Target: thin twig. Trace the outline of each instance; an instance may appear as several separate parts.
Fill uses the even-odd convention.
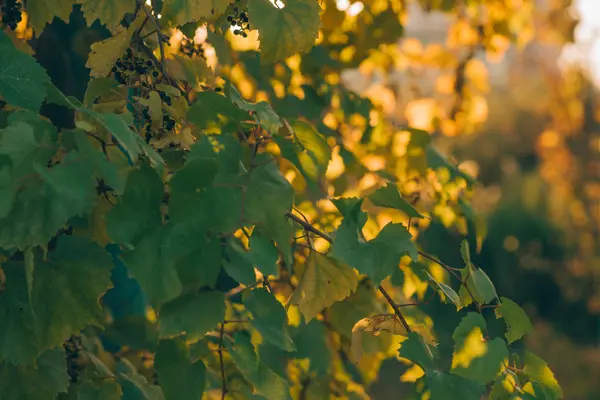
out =
[[[161,71],[166,78],[170,81],[170,77],[167,72],[165,55],[163,39],[158,21],[152,13],[147,7],[143,5],[142,7],[144,11],[148,17],[152,22],[156,29],[158,43],[159,51],[161,56],[160,65]]]
[[[329,242],[329,243],[333,243],[332,237],[326,233],[318,229],[311,224],[305,221],[301,218],[295,215],[290,212],[286,213],[286,215],[295,222],[302,226],[306,231],[313,233]]]
[[[254,284],[247,286],[239,286],[230,290],[229,291],[225,293],[225,298],[229,298],[241,293],[245,291],[245,290],[249,290],[263,283],[262,280]]]
[[[226,396],[227,390],[227,386],[223,357],[223,352],[219,350],[219,358],[221,375],[222,387],[222,394],[221,399],[224,400]],[[222,323],[221,326],[220,330],[219,347],[221,350],[223,347],[223,343],[225,323]]]
[[[412,330],[404,317],[401,312],[398,306],[384,288],[380,285],[379,284],[378,290],[383,294],[387,301],[392,307],[393,308],[396,315],[408,333],[412,333]]]

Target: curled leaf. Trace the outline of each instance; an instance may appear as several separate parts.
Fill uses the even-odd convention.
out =
[[[351,342],[351,354],[357,364],[359,362],[362,355],[362,338],[363,332],[370,332],[372,335],[377,336],[383,331],[388,332],[394,335],[400,335],[405,336],[409,334],[404,326],[396,316],[395,314],[380,314],[365,318],[360,320],[353,326]]]

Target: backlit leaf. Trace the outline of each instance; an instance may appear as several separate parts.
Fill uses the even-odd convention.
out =
[[[175,400],[180,399],[200,399],[203,393],[205,384],[205,367],[202,361],[191,362],[189,350],[185,342],[179,339],[165,340],[160,342],[156,351],[155,362],[155,367],[158,374],[160,385],[166,398]]]
[[[523,374],[530,378],[532,380],[540,383],[550,389],[557,399],[563,398],[562,390],[552,372],[545,361],[536,355],[528,351],[526,351],[524,359],[524,363]]]
[[[307,261],[304,272],[290,301],[293,304],[297,304],[307,323],[317,316],[320,311],[331,306],[334,302],[343,300],[356,290],[357,284],[357,275],[351,268],[327,256],[312,252]]]
[[[67,23],[75,0],[29,0],[27,3],[27,12],[30,17],[31,24],[37,36],[41,34],[46,24],[51,23],[56,16]]]
[[[173,22],[174,25],[182,25],[188,22],[202,20],[213,20],[219,17],[226,9],[229,4],[229,0],[163,0],[163,6],[162,13],[164,17]]]
[[[420,213],[413,208],[411,204],[404,200],[395,184],[391,183],[387,183],[386,185],[378,189],[370,195],[368,197],[370,201],[377,206],[382,207],[393,208],[402,211],[411,218],[425,218]]]
[[[517,304],[511,300],[505,297],[501,297],[501,302],[499,307],[495,309],[497,318],[503,317],[507,326],[508,330],[506,334],[506,337],[509,344],[522,338],[526,334],[531,332],[533,328],[530,319],[522,308]]]
[[[268,0],[248,0],[248,13],[254,27],[259,30],[259,35],[262,63],[269,63],[282,60],[296,53],[305,53],[313,47],[320,27],[320,13],[321,9],[318,2],[311,0],[305,0],[287,1],[281,9],[276,6]]]
[[[86,19],[88,26],[91,26],[97,19],[111,31],[113,32],[127,13],[133,13],[135,10],[135,0],[104,0],[100,1],[94,0],[77,0],[78,3],[82,5],[82,10]]]

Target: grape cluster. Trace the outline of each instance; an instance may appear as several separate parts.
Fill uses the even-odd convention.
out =
[[[150,113],[149,107],[144,107],[142,110],[142,118],[146,124],[146,133],[145,138],[148,143],[153,138],[152,129],[152,119]],[[176,123],[175,119],[171,118],[165,111],[162,118],[162,127],[159,132],[159,134],[165,134],[171,131],[175,128]],[[157,92],[159,95],[163,104],[167,106],[172,106],[172,100],[170,96],[164,91],[158,90]],[[145,97],[146,98],[150,97],[147,94]]]
[[[247,33],[250,29],[249,19],[247,11],[245,9],[234,4],[235,5],[229,7],[229,13],[227,17],[227,21],[234,27],[233,33],[236,35],[241,36],[245,38],[249,35]]]
[[[0,11],[2,15],[2,22],[6,25],[12,30],[15,30],[18,24],[22,19],[22,7],[21,3],[16,0],[6,0],[3,6],[0,7]]]
[[[135,74],[147,74],[151,73],[154,77],[158,77],[158,73],[154,68],[152,61],[137,57],[135,57],[131,49],[127,49],[124,57],[118,59],[111,70],[114,74],[115,78],[120,84],[127,84],[127,79]]]
[[[180,48],[180,52],[189,57],[196,55],[200,57],[205,58],[204,51],[202,44],[196,43],[192,40],[185,38],[181,40]]]
[[[67,367],[68,374],[71,382],[77,382],[79,378],[79,374],[81,370],[81,365],[80,352],[83,348],[80,336],[71,336],[63,345],[66,353]]]

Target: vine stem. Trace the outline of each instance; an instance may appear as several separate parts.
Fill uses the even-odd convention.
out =
[[[290,212],[289,211],[286,215],[295,222],[302,226],[305,230],[313,233],[328,241],[329,243],[333,243],[332,237],[324,232],[318,229],[311,224],[299,217],[295,215]],[[412,330],[404,317],[397,304],[393,300],[386,290],[379,284],[378,288],[385,298],[387,302],[391,305],[396,315],[408,333],[412,332]]]
[[[221,399],[224,400],[226,396],[227,390],[227,386],[223,357],[223,351],[219,351],[219,357],[220,367],[222,386],[222,394]],[[223,349],[224,332],[225,324],[226,323],[222,323],[221,325],[219,339],[219,349]]]

